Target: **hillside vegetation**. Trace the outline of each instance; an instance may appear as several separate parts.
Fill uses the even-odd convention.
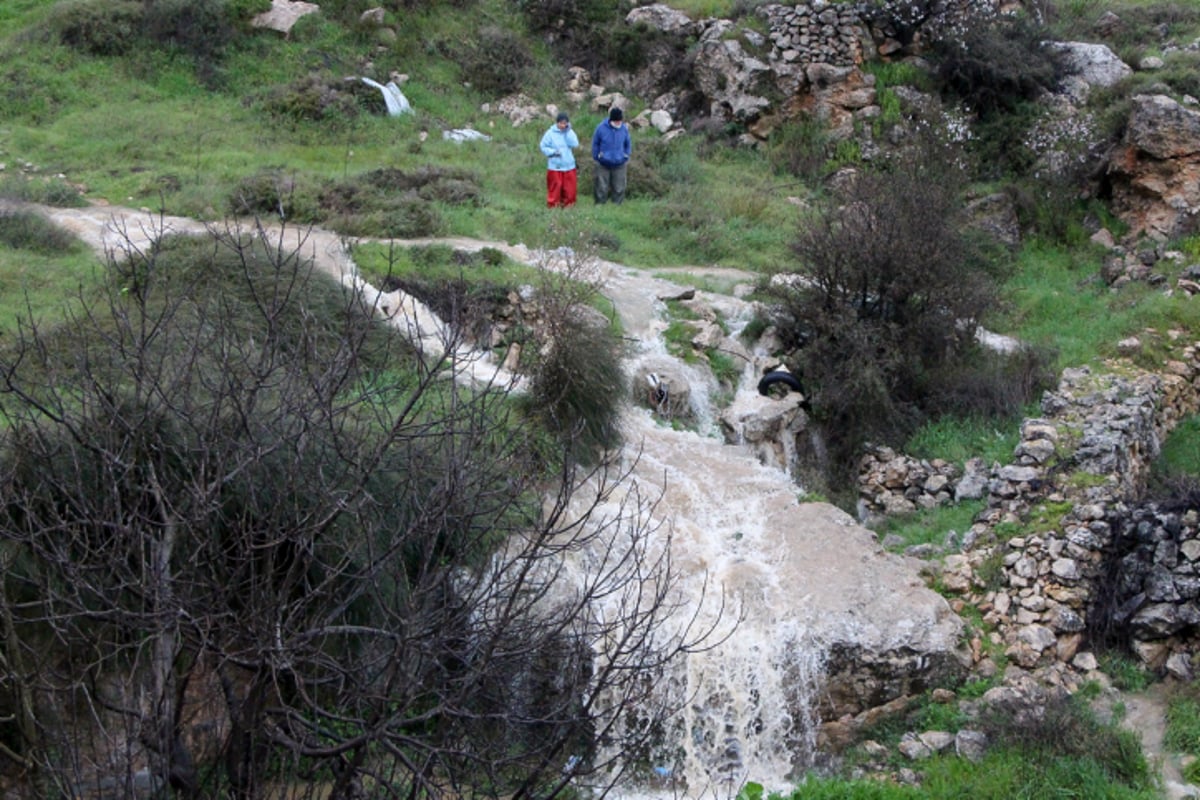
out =
[[[74,797],[105,771],[59,761],[64,750],[122,768],[115,792],[143,781],[178,796],[264,797],[295,781],[314,797],[557,796],[580,775],[616,779],[593,745],[600,734],[587,642],[630,628],[635,643],[601,680],[619,707],[646,715],[620,754],[633,760],[668,709],[643,709],[653,633],[670,614],[671,566],[656,559],[639,509],[621,509],[629,541],[600,547],[601,576],[575,602],[543,607],[549,555],[598,545],[563,515],[585,478],[602,481],[589,512],[606,503],[622,383],[620,332],[580,318],[599,288],[570,280],[539,285],[544,321],[520,333],[534,396],[523,404],[498,391],[460,393],[439,380],[447,365],[427,362],[363,316],[353,297],[294,259],[235,236],[207,246],[166,237],[149,252],[104,264],[35,214],[0,206],[0,415],[4,418],[0,691],[0,774],[8,784]],[[566,94],[571,66],[607,76],[637,113],[652,103],[619,85],[650,59],[659,33],[623,22],[631,6],[618,0],[434,0],[382,4],[385,25],[364,23],[365,1],[331,0],[283,36],[248,24],[266,0],[7,0],[0,9],[0,197],[51,205],[106,203],[218,222],[234,217],[332,229],[347,236],[404,239],[451,236],[559,247],[642,268],[721,265],[761,274],[758,330],[774,324],[789,365],[805,376],[829,453],[809,488],[844,501],[862,442],[881,439],[928,457],[1003,452],[1007,434],[1063,367],[1102,363],[1133,333],[1198,330],[1198,302],[1146,282],[1113,289],[1100,277],[1109,252],[1089,239],[1095,231],[1126,232],[1088,170],[1039,171],[1036,100],[1059,76],[1045,39],[1105,41],[1128,63],[1161,56],[1163,69],[1139,72],[1087,100],[1106,144],[1118,142],[1136,92],[1200,97],[1200,32],[1200,8],[1184,1],[1034,2],[998,26],[958,31],[915,59],[868,59],[882,111],[874,139],[884,143],[908,89],[972,111],[969,136],[872,151],[802,115],[781,121],[764,140],[704,108],[683,109],[678,137],[636,128],[627,202],[593,206],[586,153],[581,153],[580,204],[567,211],[546,210],[539,137],[553,116],[516,127],[494,105],[519,90],[539,106],[566,109],[583,139],[606,113]],[[996,747],[981,764],[935,759],[923,789],[833,778],[809,786],[821,797],[1055,796],[1152,798],[1157,790],[1134,743],[1081,704],[1063,703],[1050,721],[989,720]],[[400,253],[364,246],[363,267],[423,293],[435,308],[486,303],[530,281],[493,253],[467,264],[448,247]],[[1020,223],[1019,243],[1005,247],[975,233],[962,212],[971,201],[997,194],[1009,199]],[[221,698],[230,728],[222,752],[182,736],[202,698]],[[651,600],[620,620],[585,620],[586,599],[630,593]],[[721,16],[755,30],[755,2],[681,2],[691,17]],[[1181,253],[1167,281],[1200,259],[1200,234],[1127,245]],[[1186,495],[1198,426],[1186,424],[1168,472]],[[384,83],[397,74],[413,112],[392,117],[362,76]],[[1000,357],[977,346],[979,327],[1029,344],[1018,358]],[[898,24],[931,4],[907,0],[869,5]],[[1136,355],[1149,368],[1170,357],[1165,334]],[[918,728],[945,722],[932,702],[907,713]],[[115,741],[138,742],[141,761],[123,760]],[[1095,23],[1108,10],[1125,22],[1110,31]],[[461,142],[442,133],[465,129],[488,137]],[[675,648],[704,645],[703,632],[689,632]],[[511,560],[490,573],[481,567],[501,551]],[[774,275],[810,277],[810,292]]]

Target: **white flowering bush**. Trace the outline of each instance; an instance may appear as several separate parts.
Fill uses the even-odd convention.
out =
[[[917,44],[929,44],[949,38],[961,37],[971,28],[995,17],[997,13],[995,0],[877,0],[860,7],[860,15],[870,24],[878,28],[880,32],[906,46]]]
[[[1035,159],[1033,177],[1040,180],[1070,179],[1089,169],[1102,154],[1105,147],[1100,125],[1094,113],[1072,108],[1052,109],[1038,118],[1026,132],[1023,143]]]

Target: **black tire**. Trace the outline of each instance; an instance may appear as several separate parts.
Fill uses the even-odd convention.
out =
[[[768,396],[772,394],[770,390],[772,386],[781,386],[797,392],[803,393],[803,388],[799,379],[793,373],[783,370],[773,370],[765,374],[760,380],[757,388],[760,395]]]

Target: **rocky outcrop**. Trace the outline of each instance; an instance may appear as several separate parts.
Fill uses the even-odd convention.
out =
[[[1138,95],[1133,98],[1133,105],[1123,142],[1114,152],[1109,161],[1108,176],[1112,186],[1113,208],[1131,228],[1131,236],[1144,234],[1164,241],[1196,230],[1200,222],[1200,112],[1185,108],[1166,95]]]
[[[1113,362],[1105,373],[1086,368],[1064,370],[1059,386],[1042,398],[1042,416],[1025,420],[1011,463],[987,467],[975,459],[960,474],[947,465],[915,459],[884,448],[874,448],[864,457],[860,479],[861,516],[868,518],[910,511],[971,496],[986,498],[986,507],[962,537],[962,551],[943,557],[939,583],[983,612],[985,622],[995,627],[993,646],[1002,647],[1010,663],[1035,674],[1042,684],[1074,689],[1097,668],[1092,643],[1123,640],[1147,667],[1191,678],[1193,655],[1200,646],[1200,513],[1194,508],[1166,508],[1138,502],[1162,441],[1180,421],[1200,411],[1200,344],[1178,345],[1162,373],[1148,373],[1125,362]],[[976,644],[976,670],[996,669]],[[935,555],[957,549],[958,541],[946,546],[914,555]]]
[[[734,23],[720,19],[705,31],[696,47],[693,69],[694,79],[708,106],[708,115],[720,119],[750,121],[757,119],[773,105],[768,96],[773,81],[770,64],[747,52],[740,39],[730,35],[735,32]]]
[[[769,38],[772,46],[770,58],[780,74],[801,70],[803,65],[818,63],[846,66],[862,63],[864,46],[869,46],[870,39],[856,7],[851,4],[828,5],[817,1],[792,6],[771,4],[759,8],[758,13],[767,20],[770,27]]]
[[[770,398],[755,394],[741,394],[720,413],[719,423],[726,442],[750,448],[761,463],[787,471],[793,467],[797,459],[797,442],[807,429],[808,417],[804,409],[805,399],[801,393],[791,392],[781,399]]]
[[[689,54],[692,75],[703,111],[710,118],[745,125],[755,138],[767,138],[776,118],[810,112],[829,121],[837,136],[849,136],[851,115],[876,103],[872,77],[857,69],[871,43],[870,36],[854,4],[830,4],[815,0],[790,6],[771,4],[757,10],[770,27],[767,35],[725,19],[693,21],[681,13],[657,3],[632,10],[625,20],[631,24],[643,24],[682,42],[697,39]],[[678,80],[665,83],[668,73],[653,63],[638,74],[625,77],[624,82],[643,93],[659,95],[656,105],[671,112],[685,102],[677,89]],[[672,99],[664,99],[665,94],[677,95]]]
[[[1085,101],[1092,87],[1108,87],[1114,85],[1132,74],[1132,69],[1119,58],[1110,48],[1103,44],[1076,42],[1047,42],[1046,47],[1058,55],[1064,74],[1060,90],[1077,102]]]
[[[301,17],[320,11],[319,5],[315,3],[304,2],[289,0],[272,0],[270,9],[254,17],[251,21],[252,27],[274,30],[289,35],[292,29]]]

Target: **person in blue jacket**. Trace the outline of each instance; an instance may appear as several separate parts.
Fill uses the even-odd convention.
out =
[[[557,115],[556,122],[544,134],[538,147],[548,160],[546,177],[547,195],[547,204],[549,208],[561,207],[565,208],[575,204],[577,197],[577,166],[573,151],[580,143],[576,134],[571,128],[568,114],[561,112]]]
[[[627,164],[631,154],[631,137],[627,126],[624,122],[622,109],[615,107],[609,111],[608,119],[597,126],[592,137],[592,157],[595,163],[594,197],[597,204],[602,204],[611,199],[613,203],[620,204],[625,197]]]

